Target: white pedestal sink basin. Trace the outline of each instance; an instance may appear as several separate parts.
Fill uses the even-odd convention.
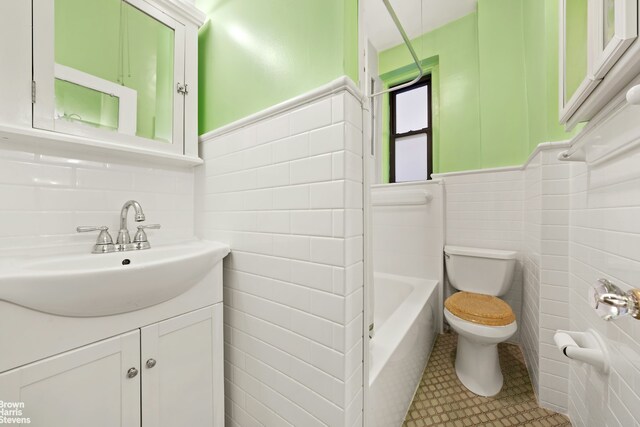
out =
[[[21,258],[11,260],[0,268],[0,299],[12,303],[42,312],[69,317],[98,317],[134,311],[167,301],[185,292],[197,283],[223,258],[229,253],[229,247],[220,243],[195,240],[180,244],[154,247],[148,250],[121,252],[105,254],[90,254]]]

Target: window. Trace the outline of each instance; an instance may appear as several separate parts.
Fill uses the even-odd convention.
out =
[[[390,182],[400,182],[417,181],[431,179],[432,167],[431,84],[431,76],[427,75],[414,85],[391,93],[390,98]]]

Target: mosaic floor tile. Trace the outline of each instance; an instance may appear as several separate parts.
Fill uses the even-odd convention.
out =
[[[478,396],[467,390],[458,379],[455,372],[455,358],[457,334],[447,333],[438,336],[433,350],[413,401],[405,418],[404,427],[424,427],[428,426],[459,427],[477,426],[496,427],[513,426],[542,427],[571,426],[569,420],[563,415],[538,407],[522,354],[518,346],[509,344],[499,344],[499,356],[504,378],[504,387],[498,395],[488,398]]]

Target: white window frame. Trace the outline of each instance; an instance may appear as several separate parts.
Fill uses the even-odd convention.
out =
[[[591,0],[594,2],[593,15],[588,18],[594,22],[590,25],[594,30],[595,34],[593,38],[592,51],[590,67],[590,71],[595,79],[602,79],[612,67],[617,62],[627,49],[638,36],[638,9],[637,0],[615,0],[615,31],[613,39],[605,46],[603,36],[606,16],[605,13],[605,0]]]
[[[159,10],[144,0],[122,0],[174,30],[174,90],[172,139],[171,143],[135,136],[135,124],[133,134],[119,131],[100,129],[63,119],[55,119],[55,86],[56,68],[54,50],[54,0],[33,0],[33,79],[36,86],[36,100],[33,107],[33,127],[35,128],[101,140],[107,143],[126,146],[133,146],[166,153],[184,154],[184,96],[177,92],[178,85],[184,84],[185,78],[185,26]],[[98,78],[91,76],[93,80],[90,84],[95,84]],[[103,92],[110,92],[97,89]]]
[[[129,135],[135,135],[137,124],[137,91],[121,85],[95,76],[91,74],[85,73],[79,70],[56,63],[54,66],[55,78],[97,91],[110,96],[118,98],[119,102],[118,117],[118,132]],[[67,133],[73,133],[76,124],[72,124]],[[62,130],[64,119],[62,123],[57,123],[58,130]],[[60,119],[57,115],[54,119],[58,120]]]

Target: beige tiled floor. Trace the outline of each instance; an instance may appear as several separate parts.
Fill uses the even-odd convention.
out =
[[[500,361],[504,377],[504,385],[502,391],[496,396],[489,398],[477,396],[466,389],[457,378],[454,367],[457,335],[453,334],[438,335],[436,343],[403,426],[410,427],[437,426],[449,427],[478,426],[529,426],[533,427],[548,426],[570,426],[568,419],[564,416],[538,407],[521,351],[517,346],[508,344],[499,344]]]

